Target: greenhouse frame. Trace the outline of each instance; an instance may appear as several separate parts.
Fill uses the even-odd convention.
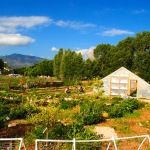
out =
[[[102,79],[103,83],[103,86],[104,94],[110,96],[121,96],[128,95],[133,97],[142,98],[150,98],[150,84],[149,84],[144,80],[138,76],[127,69],[123,67],[120,68]]]

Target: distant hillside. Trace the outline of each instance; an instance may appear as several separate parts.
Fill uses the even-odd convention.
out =
[[[26,55],[18,54],[10,54],[12,55],[0,56],[0,58],[7,62],[9,67],[15,68],[26,67],[34,65],[34,64],[39,62],[43,60],[44,59],[39,57]]]

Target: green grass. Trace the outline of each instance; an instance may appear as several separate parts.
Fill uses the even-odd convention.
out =
[[[140,117],[140,113],[137,111],[132,112],[134,113],[128,113],[124,115],[124,118],[139,118]]]
[[[142,121],[144,122],[140,122],[142,126],[146,128],[150,128],[150,121]]]

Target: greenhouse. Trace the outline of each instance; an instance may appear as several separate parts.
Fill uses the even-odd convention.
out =
[[[123,67],[120,68],[102,79],[103,81],[104,94],[106,95],[113,96],[120,96],[129,95],[134,97],[143,98],[150,98],[150,84],[149,84],[144,80],[138,76],[127,69]]]

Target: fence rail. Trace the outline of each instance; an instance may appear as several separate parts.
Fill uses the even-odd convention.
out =
[[[65,140],[41,139],[36,139],[35,142],[35,150],[59,150],[63,149],[72,150],[81,150],[86,149],[90,150],[93,145],[95,146],[94,149],[100,149],[100,150],[104,149],[109,150],[110,148],[114,150],[119,150],[122,145],[119,143],[122,141],[126,141],[124,142],[130,145],[129,149],[136,150],[145,150],[145,149],[146,145],[147,147],[146,149],[150,149],[150,136],[148,135],[142,135],[140,136],[121,137],[113,137],[108,139],[90,140],[77,140],[74,138],[71,140]],[[0,138],[0,150],[26,150],[26,148],[23,141],[23,138]],[[131,142],[135,141],[136,145],[137,143],[136,148],[131,148]],[[124,147],[122,147],[125,149],[128,149]],[[92,144],[92,145],[89,144],[93,143]],[[104,143],[106,144],[101,144]],[[147,142],[147,145],[146,144]]]
[[[150,142],[150,136],[148,135],[140,135],[142,136],[137,136],[125,137],[117,138],[113,137],[109,139],[92,140],[76,140],[75,138],[71,140],[54,140],[50,139],[52,140],[48,139],[50,140],[42,139],[37,139],[35,142],[35,150],[44,150],[49,148],[46,148],[46,143],[48,147],[48,143],[72,143],[71,149],[73,150],[77,150],[76,145],[79,143],[95,143],[93,142],[99,143],[104,142],[108,142],[107,147],[106,145],[106,150],[109,150],[112,145],[114,148],[114,150],[118,150],[117,141],[128,140],[134,139],[138,139],[141,138],[140,143],[139,141],[137,142],[139,145],[136,150],[140,150],[145,141],[148,140],[148,145]],[[44,149],[38,147],[39,145],[39,143],[44,143],[45,145]],[[78,150],[80,150],[79,147]],[[101,150],[101,147],[100,148]]]

